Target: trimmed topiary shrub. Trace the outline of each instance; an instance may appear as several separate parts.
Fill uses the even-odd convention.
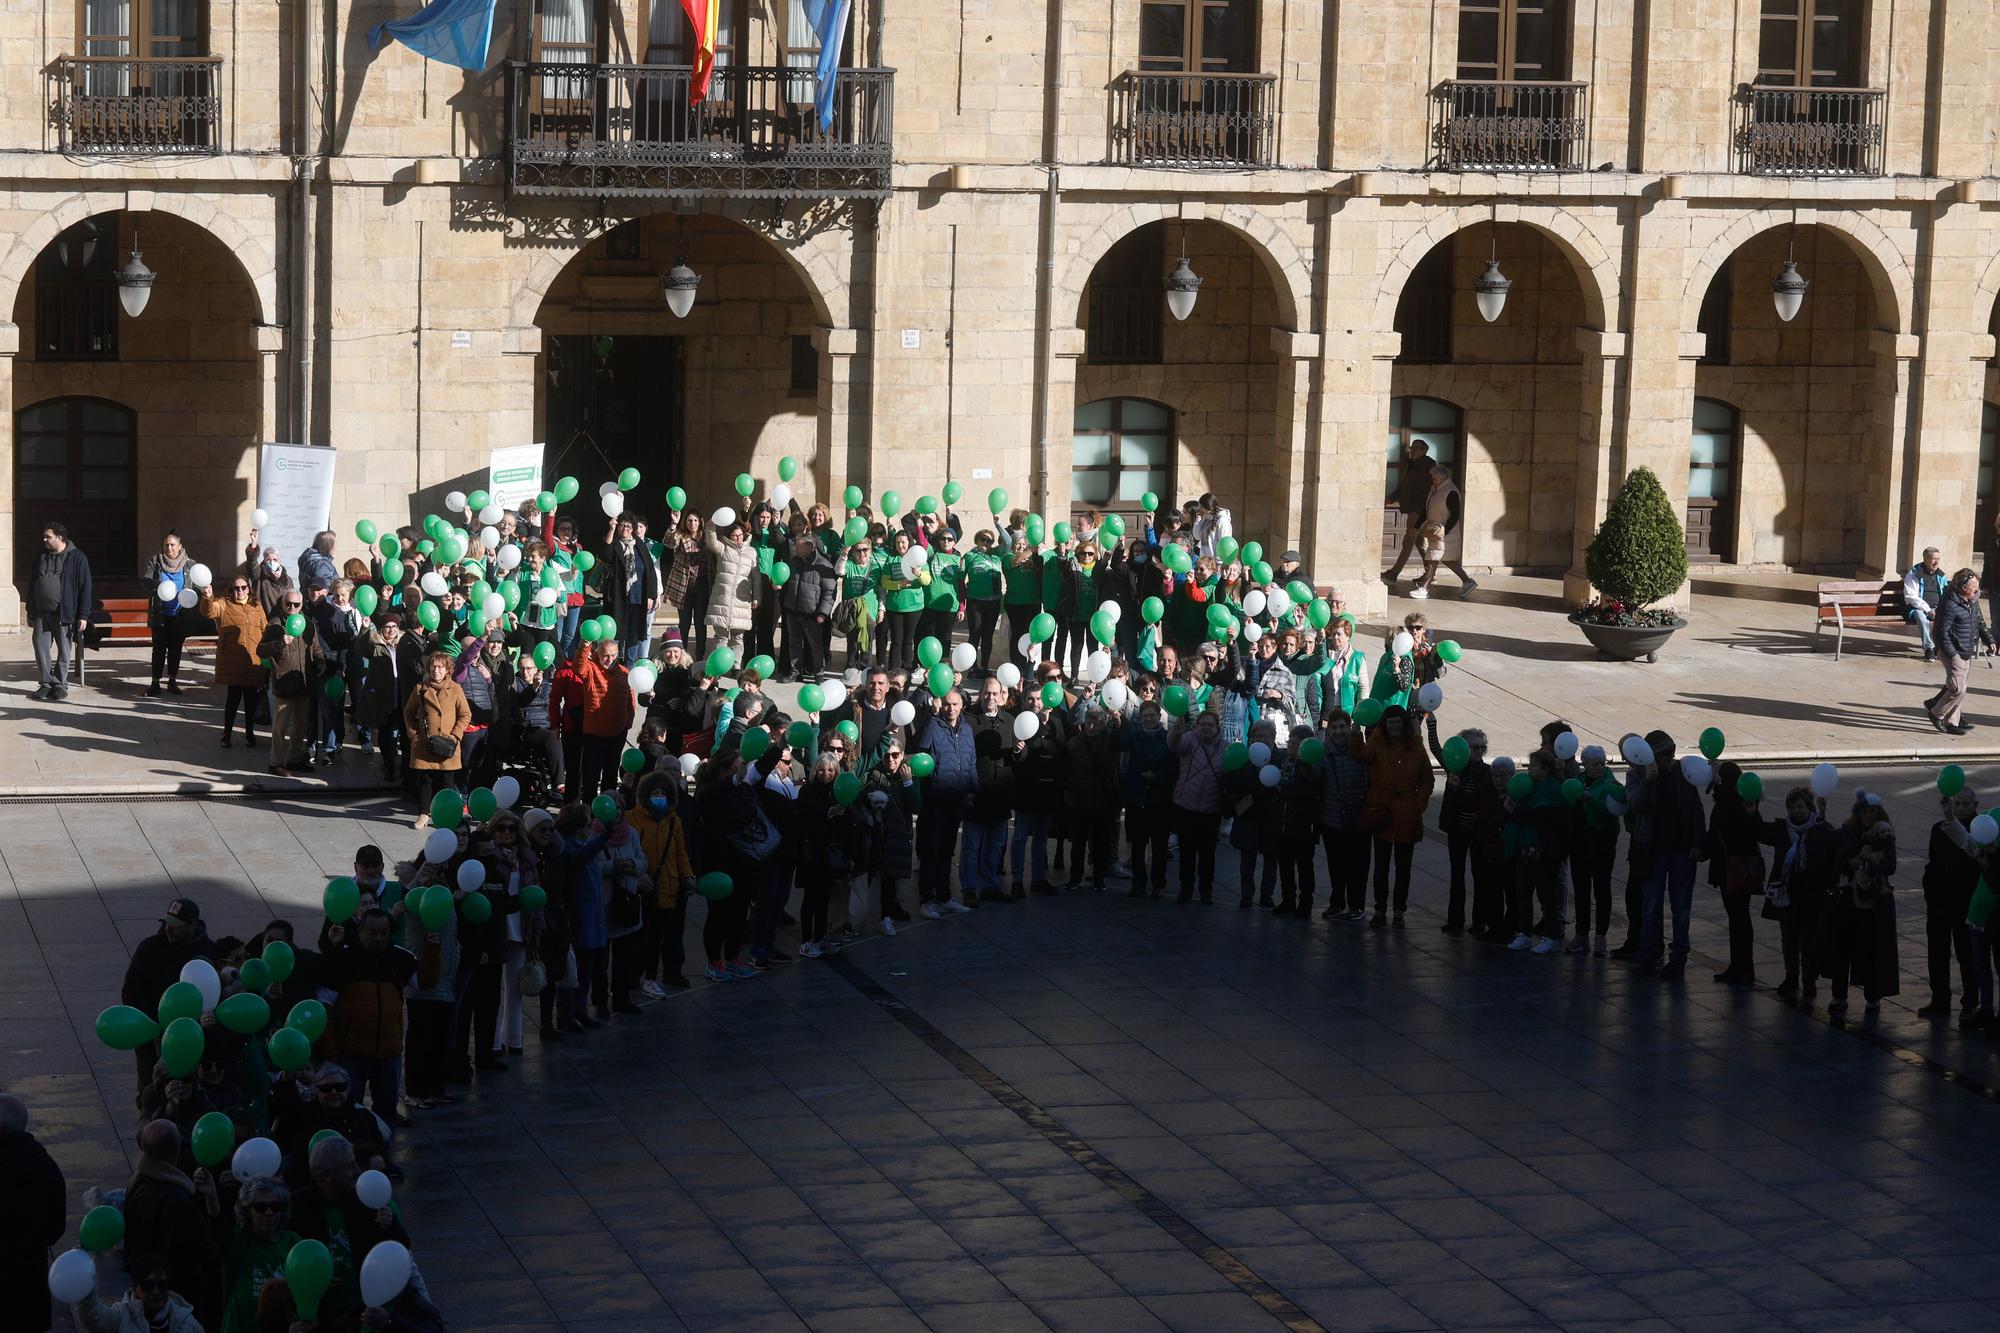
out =
[[[1617,603],[1619,611],[1630,616],[1675,593],[1688,577],[1684,530],[1654,472],[1641,466],[1631,472],[1611,502],[1604,520],[1587,548],[1586,568],[1589,579],[1602,595],[1603,604]]]

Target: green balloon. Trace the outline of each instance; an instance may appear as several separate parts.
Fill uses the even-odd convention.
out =
[[[484,924],[491,918],[493,909],[490,898],[483,892],[468,892],[459,903],[460,912],[467,921],[474,925]]]
[[[267,1053],[271,1063],[280,1070],[295,1071],[310,1063],[312,1041],[303,1031],[289,1026],[272,1033],[267,1043]]]
[[[1314,628],[1323,629],[1330,623],[1332,616],[1330,605],[1324,599],[1314,598],[1307,603],[1307,619]]]
[[[1162,556],[1163,560],[1173,572],[1184,574],[1192,569],[1193,558],[1187,547],[1176,542],[1169,545],[1163,549]]]
[[[580,487],[577,479],[572,476],[566,476],[558,480],[553,493],[559,503],[566,503],[575,497],[579,492]]]
[[[1205,617],[1210,628],[1226,630],[1233,622],[1234,618],[1228,607],[1218,602],[1210,602]]]
[[[359,908],[359,888],[351,877],[342,876],[330,879],[323,893],[323,907],[327,921],[342,923],[349,921]]]
[[[939,663],[929,668],[927,676],[927,686],[933,697],[941,699],[951,691],[954,686],[954,674],[949,664]]]
[[[1751,801],[1761,800],[1763,793],[1763,784],[1760,776],[1753,772],[1745,772],[1740,775],[1737,785],[1737,793],[1742,800]]]
[[[317,1318],[322,1299],[331,1285],[333,1274],[332,1259],[327,1247],[319,1240],[307,1239],[296,1243],[286,1257],[284,1265],[285,1280],[301,1318],[309,1321]]]
[[[791,482],[796,475],[798,466],[796,458],[790,455],[782,455],[778,461],[777,468],[779,479],[784,482]]]
[[[416,908],[421,923],[429,930],[435,931],[440,930],[450,921],[455,904],[451,891],[442,884],[434,884],[423,889],[418,897]]]
[[[1158,510],[1160,499],[1156,492],[1148,491],[1142,494],[1141,501],[1142,506],[1149,514]]]
[[[553,491],[545,490],[538,493],[535,499],[537,511],[545,514],[553,512],[559,504]]]
[[[1963,768],[1956,764],[1945,765],[1937,777],[1937,789],[1942,797],[1951,798],[1965,787],[1966,778]]]
[[[1064,543],[1071,541],[1074,534],[1072,526],[1067,521],[1059,521],[1054,525],[1053,534],[1057,543]]]
[[[1122,538],[1127,530],[1123,518],[1116,514],[1108,514],[1103,517],[1100,527],[1102,532],[1114,538]]]
[[[1225,747],[1222,758],[1222,770],[1227,773],[1237,772],[1245,768],[1248,762],[1247,745],[1237,741]]]
[[[1325,745],[1316,738],[1308,738],[1301,743],[1299,751],[1299,757],[1302,762],[1309,765],[1318,765],[1322,763],[1325,757]]]
[[[295,612],[287,616],[284,623],[284,630],[287,635],[295,638],[304,634],[306,627],[306,621],[303,614]]]
[[[1225,564],[1234,560],[1241,549],[1237,540],[1232,537],[1224,536],[1218,539],[1216,552],[1217,560]]]
[[[510,581],[502,584],[499,590],[505,609],[510,612],[519,610],[522,597],[521,589],[518,583]]]
[[[1436,649],[1439,658],[1446,663],[1457,663],[1464,653],[1461,647],[1456,641],[1447,639],[1437,642]]]
[[[358,611],[365,617],[373,616],[379,605],[379,596],[375,586],[363,584],[357,587],[354,592],[354,604]]]
[[[98,1039],[109,1048],[116,1050],[132,1050],[155,1040],[159,1033],[159,1024],[135,1007],[123,1005],[114,1005],[103,1010],[96,1019],[95,1029]]]
[[[812,745],[816,730],[810,722],[801,720],[791,723],[786,732],[786,744],[795,750],[804,751]]]
[[[907,762],[912,775],[917,778],[929,778],[936,770],[936,759],[929,753],[920,752],[907,756]]]
[[[1250,570],[1252,582],[1260,586],[1267,585],[1273,581],[1274,572],[1268,563],[1258,560],[1251,563]]]
[[[842,772],[836,778],[833,784],[833,793],[836,803],[844,807],[852,805],[862,792],[862,782],[858,776],[850,772]]]
[[[679,486],[671,486],[664,495],[671,511],[678,512],[685,510],[687,502],[687,496],[685,490]]]
[[[418,552],[428,558],[436,551],[436,543],[433,539],[427,538],[416,543]]]
[[[1264,550],[1259,542],[1253,540],[1242,544],[1240,548],[1240,558],[1245,563],[1254,564],[1264,561]],[[1270,582],[1267,577],[1263,582]]]
[[[771,656],[761,654],[751,658],[747,664],[748,669],[756,671],[761,678],[768,681],[775,673],[775,662]]]
[[[372,545],[378,540],[379,532],[376,524],[370,520],[364,519],[357,522],[355,532],[357,539],[365,545]]]
[[[1534,784],[1532,777],[1524,772],[1517,772],[1509,778],[1506,789],[1508,797],[1517,802],[1527,799],[1532,792]]]
[[[855,509],[861,506],[865,497],[861,488],[856,485],[848,485],[843,492],[843,504],[846,509]]]
[[[518,904],[521,910],[531,912],[543,910],[546,906],[548,899],[546,891],[542,886],[532,884],[521,887],[518,897]]]
[[[594,619],[583,621],[579,627],[579,634],[582,640],[587,643],[595,643],[600,641],[603,636],[602,626]]]
[[[596,561],[595,555],[587,550],[575,552],[573,559],[575,569],[583,573],[588,573],[595,567]]]
[[[197,1119],[190,1136],[191,1151],[197,1163],[205,1167],[214,1167],[229,1156],[235,1145],[235,1128],[228,1115],[221,1112],[210,1112]]]
[[[926,494],[918,497],[914,507],[917,514],[922,515],[928,515],[936,513],[938,508],[938,500],[933,496]]]
[[[455,790],[447,788],[435,793],[430,809],[432,821],[436,827],[449,830],[456,830],[463,821],[464,810],[461,798]]]
[[[868,521],[858,516],[846,520],[841,534],[844,545],[851,547],[866,538],[868,531]]]
[[[961,497],[963,492],[960,484],[954,481],[946,481],[941,490],[942,499],[945,505],[949,506],[957,503]]]
[[[245,990],[221,1000],[215,1011],[218,1022],[231,1032],[245,1035],[263,1030],[270,1022],[269,1004],[261,995]]]
[[[182,1018],[199,1019],[203,1010],[201,991],[193,982],[175,981],[163,992],[158,1007],[159,1024],[164,1027]]]
[[[1386,708],[1379,699],[1365,699],[1358,702],[1354,710],[1354,720],[1364,727],[1372,727],[1380,723]]]
[[[1313,600],[1313,592],[1303,581],[1294,579],[1286,585],[1286,591],[1294,606],[1303,606]]]
[[[716,871],[701,875],[697,882],[697,893],[710,900],[720,900],[728,897],[733,890],[733,881],[727,873]]]
[[[798,706],[803,713],[817,714],[823,710],[825,699],[823,687],[815,683],[807,683],[800,688],[798,695]]]
[[[1094,639],[1102,646],[1109,647],[1114,643],[1116,634],[1116,624],[1108,611],[1100,610],[1092,615],[1089,624],[1090,631]]]
[[[171,1076],[181,1079],[192,1072],[200,1062],[205,1044],[205,1036],[199,1022],[195,1018],[181,1017],[168,1024],[160,1042],[161,1056]]]
[[[786,562],[774,560],[769,576],[770,581],[774,587],[783,587],[790,579],[792,575],[792,569]]]
[[[1041,701],[1046,708],[1055,709],[1063,706],[1065,699],[1064,691],[1060,682],[1055,680],[1048,680],[1042,685],[1040,693]]]
[[[94,1254],[106,1253],[116,1247],[123,1238],[125,1227],[124,1215],[118,1207],[101,1205],[86,1213],[79,1226],[79,1242],[83,1249]]]
[[[988,500],[988,507],[991,514],[998,516],[1008,507],[1008,493],[1002,488],[996,487],[989,491]]]
[[[1713,762],[1723,753],[1726,743],[1723,732],[1718,728],[1711,726],[1703,730],[1699,735],[1698,742],[1701,753]]]
[[[852,744],[859,741],[860,735],[858,724],[851,719],[843,719],[836,723],[834,729],[836,733]]]
[[[729,673],[735,667],[735,654],[727,645],[716,648],[709,653],[705,663],[706,674],[711,677],[720,677]]]
[[[617,479],[618,489],[623,492],[629,492],[639,485],[641,478],[639,470],[632,467],[627,467],[621,471]]]
[[[486,787],[476,787],[467,795],[467,802],[468,811],[472,818],[482,822],[492,819],[498,811],[498,801],[491,789]]]
[[[1030,545],[1038,545],[1044,540],[1046,533],[1045,523],[1041,516],[1036,514],[1029,514],[1024,521],[1024,531]]]
[[[892,519],[901,509],[901,498],[896,491],[891,490],[883,492],[880,498],[879,505],[884,516]]]
[[[624,811],[616,795],[609,792],[602,792],[594,799],[591,806],[591,813],[598,822],[608,825],[617,821]]]
[[[734,489],[740,497],[747,499],[752,495],[755,489],[755,480],[749,473],[742,473],[737,475],[734,481]]]
[[[1441,747],[1444,767],[1448,773],[1456,774],[1462,771],[1470,761],[1471,755],[1469,743],[1463,736],[1453,736],[1446,740]]]
[[[336,675],[328,677],[323,683],[322,692],[329,701],[339,702],[345,695],[345,678]]]
[[[345,1141],[344,1136],[334,1129],[327,1128],[314,1133],[309,1140],[308,1149],[308,1155],[323,1142],[329,1140]]]
[[[288,1015],[285,1024],[286,1028],[300,1032],[309,1041],[317,1041],[325,1031],[329,1020],[328,1012],[322,1002],[313,998],[306,998],[295,1003]]]
[[[620,760],[620,766],[623,772],[630,774],[635,774],[646,768],[647,758],[642,750],[635,748],[629,748],[622,753]]]
[[[1165,605],[1161,598],[1154,596],[1149,596],[1142,601],[1140,608],[1142,619],[1148,624],[1157,624],[1164,615]]]
[[[1178,683],[1167,687],[1163,695],[1162,706],[1169,715],[1178,718],[1183,718],[1188,715],[1191,705],[1191,698],[1187,689]]]
[[[1037,613],[1030,622],[1029,635],[1031,642],[1039,644],[1050,640],[1056,632],[1057,626],[1055,617],[1047,612]]]
[[[296,965],[296,956],[290,944],[280,940],[271,940],[265,945],[261,960],[268,966],[271,983],[282,984],[290,977]]]
[[[438,607],[434,602],[424,601],[418,604],[416,611],[417,619],[422,627],[428,631],[436,631],[441,621],[441,615]]]
[[[475,513],[486,508],[492,501],[489,492],[482,490],[474,490],[467,496],[467,509]]]
[[[556,650],[553,643],[545,641],[536,644],[531,654],[532,660],[539,669],[546,671],[552,667],[556,658]]]
[[[759,727],[752,727],[744,733],[739,743],[739,754],[745,762],[754,763],[763,757],[770,747],[771,739],[769,732]]]
[[[918,641],[916,652],[917,660],[927,670],[943,660],[943,647],[934,636],[926,636]]]

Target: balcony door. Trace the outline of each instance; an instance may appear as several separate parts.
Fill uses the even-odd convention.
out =
[[[542,66],[571,66],[575,69],[543,69],[535,82],[537,96],[530,116],[534,136],[582,139],[601,137],[605,116],[604,88],[594,68],[606,62],[610,29],[609,0],[535,0],[532,60]]]
[[[1243,73],[1255,70],[1256,0],[1147,0],[1141,5],[1139,69],[1144,72],[1181,73]]]
[[[698,105],[691,104],[690,93],[697,47],[681,0],[646,0],[644,64],[674,67],[673,72],[648,73],[636,98],[645,128],[637,137],[651,142],[712,145],[719,149],[746,141],[743,117],[745,87],[741,73],[741,35],[746,32],[743,0],[718,0],[715,59],[706,95]]]
[[[1463,0],[1459,7],[1457,79],[1461,81],[1554,81],[1568,78],[1568,48],[1569,6],[1566,0]]]
[[[207,0],[78,0],[77,23],[84,63],[79,90],[86,99],[158,98],[176,100],[159,102],[155,115],[164,123],[137,142],[150,142],[169,119],[178,122],[179,99],[214,95],[208,68],[180,63],[208,54]],[[94,133],[110,133],[113,120],[130,133],[147,128],[128,124],[133,112],[129,106],[116,108],[87,101],[75,110],[82,122],[72,129],[86,141]]]
[[[99,579],[129,577],[138,567],[136,493],[136,412],[120,404],[91,396],[50,399],[21,410],[15,417],[14,532],[17,583],[30,577],[42,546],[40,534],[44,523],[60,520],[69,529],[71,541],[87,553]]]
[[[1862,0],[1761,0],[1757,84],[1782,87],[1855,88],[1861,83],[1864,28]]]

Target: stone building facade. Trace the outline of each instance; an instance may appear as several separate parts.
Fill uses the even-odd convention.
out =
[[[1470,567],[1559,572],[1579,595],[1581,548],[1627,469],[1649,465],[1688,512],[1697,557],[1718,565],[1882,572],[1932,543],[1963,563],[1988,527],[2000,398],[2000,4],[1993,0],[1670,0],[1667,4],[1273,0],[856,0],[829,132],[813,123],[812,37],[791,0],[731,0],[716,85],[692,102],[673,0],[498,0],[487,68],[469,73],[366,36],[417,0],[22,0],[1,10],[0,271],[0,623],[19,620],[18,588],[41,521],[63,516],[110,575],[130,574],[167,527],[211,562],[240,549],[255,498],[258,441],[302,442],[338,450],[333,526],[407,518],[483,481],[491,448],[543,440],[552,474],[645,473],[634,508],[660,514],[665,485],[684,484],[702,510],[731,500],[729,478],[799,457],[801,498],[965,484],[968,510],[995,485],[1053,519],[1090,500],[1132,512],[1139,490],[1224,496],[1243,535],[1302,549],[1318,579],[1379,610],[1392,456],[1405,439],[1430,439],[1465,489],[1461,555]],[[121,313],[114,270],[135,247],[158,277],[142,315]],[[1161,278],[1185,256],[1202,285],[1185,321],[1165,313]],[[1778,319],[1770,287],[1789,255],[1810,285],[1795,319]],[[702,278],[685,318],[667,309],[661,275],[679,260]],[[1512,284],[1497,319],[1482,318],[1475,289],[1493,259]]]

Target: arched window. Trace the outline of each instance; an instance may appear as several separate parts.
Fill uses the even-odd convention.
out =
[[[1409,447],[1418,441],[1427,445],[1429,458],[1451,468],[1453,480],[1461,486],[1461,504],[1466,503],[1461,463],[1463,431],[1462,412],[1448,401],[1420,396],[1393,397],[1390,406],[1382,542],[1385,559],[1394,560],[1399,554],[1408,518],[1397,502],[1403,496]],[[1447,558],[1459,560],[1463,523],[1447,538]]]
[[[137,569],[136,460],[136,413],[120,404],[97,398],[73,397],[48,400],[21,410],[16,417],[14,474],[16,582],[29,578],[41,546],[41,526],[52,519],[65,523],[72,541],[87,553],[99,578],[128,575]]]
[[[1137,398],[1102,399],[1077,407],[1073,421],[1074,457],[1070,496],[1073,506],[1137,513],[1141,497],[1150,490],[1172,504],[1175,439],[1173,411],[1161,404]]]
[[[1687,556],[1692,561],[1730,561],[1734,556],[1736,474],[1740,448],[1740,417],[1735,408],[1719,400],[1697,397],[1694,401],[1690,450],[1688,492],[1684,525]]]

